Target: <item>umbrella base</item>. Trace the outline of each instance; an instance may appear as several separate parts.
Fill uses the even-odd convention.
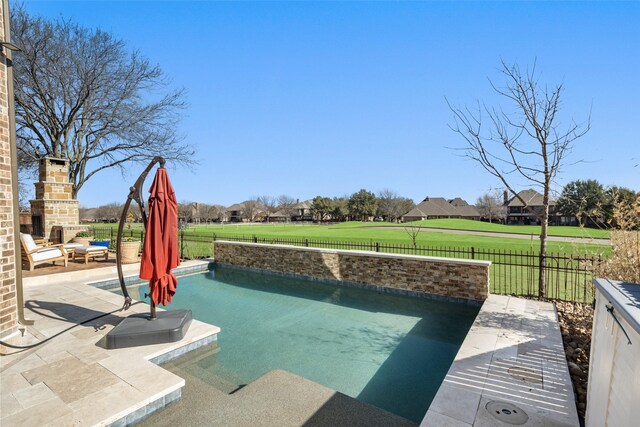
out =
[[[155,320],[151,321],[149,314],[135,314],[128,317],[123,320],[106,335],[106,349],[113,349],[149,345],[179,341],[183,338],[187,331],[192,319],[192,314],[191,310],[177,310],[173,311],[159,311]]]

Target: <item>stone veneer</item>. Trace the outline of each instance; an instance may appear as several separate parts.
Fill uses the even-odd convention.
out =
[[[87,227],[79,225],[79,207],[78,200],[73,199],[72,192],[73,184],[69,182],[68,173],[68,160],[46,157],[39,160],[39,180],[35,185],[35,199],[30,201],[34,233],[38,234],[55,242],[65,243],[72,239],[78,231],[86,231]]]
[[[7,78],[7,57],[0,52],[0,338],[17,331],[17,309],[15,253],[16,249],[14,238],[14,214],[13,207],[14,199],[12,185],[9,113]],[[5,2],[0,2],[0,39],[5,42],[4,12]]]
[[[466,260],[369,252],[311,248],[291,246],[216,241],[214,249],[216,263],[327,280],[334,280],[400,290],[454,299],[482,301],[488,297],[490,261]]]

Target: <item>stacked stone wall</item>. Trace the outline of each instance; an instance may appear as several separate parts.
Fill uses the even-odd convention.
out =
[[[42,158],[39,165],[39,182],[35,183],[35,200],[31,200],[31,211],[33,216],[41,218],[42,236],[57,242],[66,242],[73,237],[72,231],[65,228],[79,226],[79,203],[72,195],[73,184],[69,183],[68,176],[68,164],[66,160],[51,158]],[[55,228],[64,227],[62,233]]]
[[[216,263],[327,280],[335,280],[359,284],[364,284],[448,298],[481,301],[487,298],[489,287],[489,272],[490,262],[429,257],[388,254],[369,252],[334,250],[277,245],[269,245],[216,241],[214,249]]]
[[[13,333],[17,328],[16,264],[16,247],[14,237],[13,193],[12,186],[10,136],[8,107],[7,66],[6,57],[0,54],[0,338]],[[4,42],[3,5],[0,1],[0,39]]]

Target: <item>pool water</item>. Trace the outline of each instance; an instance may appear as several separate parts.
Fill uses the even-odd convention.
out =
[[[192,310],[194,318],[221,327],[218,337],[219,351],[194,361],[188,358],[184,370],[228,392],[251,382],[274,368],[286,370],[370,404],[417,422],[421,421],[447,372],[479,309],[474,306],[377,293],[369,290],[331,285],[319,282],[219,267],[207,273],[180,278],[177,292],[168,310],[187,308]],[[143,300],[147,286],[139,286],[137,299]]]

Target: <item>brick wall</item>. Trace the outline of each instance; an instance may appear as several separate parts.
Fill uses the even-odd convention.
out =
[[[488,297],[490,261],[463,260],[431,257],[388,254],[369,252],[306,248],[288,246],[216,241],[214,250],[216,263],[329,280],[335,280],[397,289],[457,299],[484,300]]]
[[[0,338],[15,331],[17,327],[17,311],[15,255],[12,178],[11,173],[11,165],[9,128],[7,81],[7,71],[6,58],[0,54]],[[0,2],[0,37],[4,42],[3,7],[4,3]]]

